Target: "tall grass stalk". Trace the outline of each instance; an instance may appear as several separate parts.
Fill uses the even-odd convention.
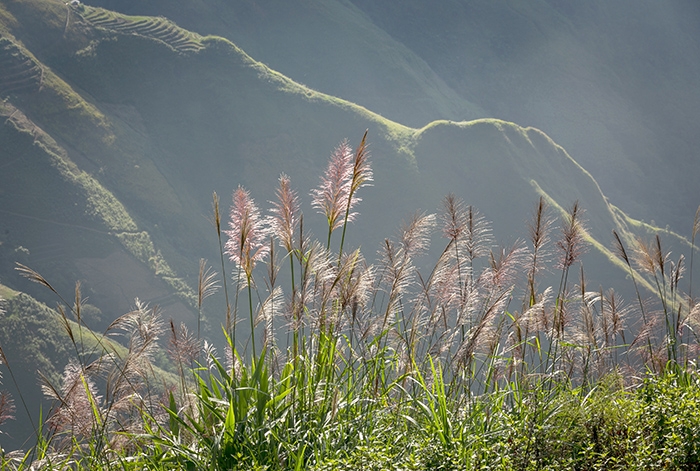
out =
[[[235,344],[235,315],[232,319],[232,311],[229,299],[226,271],[224,257],[225,255],[222,237],[220,203],[219,197],[215,191],[213,194],[213,207],[214,223],[218,241],[221,267],[221,275],[224,291],[226,311],[225,316],[225,328],[227,333],[232,336]]]

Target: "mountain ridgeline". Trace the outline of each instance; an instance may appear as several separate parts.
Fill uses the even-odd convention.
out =
[[[232,191],[242,184],[264,209],[274,197],[279,174],[286,173],[304,201],[305,225],[317,235],[324,234],[323,217],[314,213],[306,197],[317,184],[332,150],[346,137],[354,147],[367,128],[374,175],[373,186],[361,189],[360,217],[348,230],[348,245],[360,247],[370,260],[385,238],[394,236],[403,221],[416,211],[438,212],[445,194],[452,192],[492,221],[495,240],[507,246],[527,237],[526,225],[541,195],[559,217],[577,201],[586,210],[587,232],[593,247],[583,260],[592,284],[624,285],[626,272],[609,250],[614,229],[627,241],[654,233],[656,229],[633,220],[609,203],[593,177],[541,130],[483,116],[482,108],[456,97],[451,110],[437,102],[429,113],[447,118],[413,127],[388,119],[372,111],[369,103],[358,104],[303,86],[262,63],[222,36],[206,36],[210,23],[202,22],[198,33],[184,29],[164,17],[128,15],[90,5],[50,0],[0,0],[0,283],[55,306],[53,293],[19,276],[14,269],[17,261],[40,273],[69,300],[77,280],[94,311],[94,328],[102,328],[131,308],[135,298],[162,306],[168,316],[192,325],[196,322],[196,287],[199,258],[219,261],[219,246],[212,223],[212,192],[219,194],[225,214]],[[420,64],[411,86],[416,87],[417,107],[443,92],[449,96],[448,88]],[[225,311],[216,300],[207,312],[209,334],[218,335]],[[670,244],[685,244],[681,239],[668,234]]]
[[[211,0],[87,0],[91,4],[133,15],[163,15],[189,30],[226,37],[255,58],[296,81],[320,91],[352,101],[397,122],[418,128],[435,119],[470,120],[490,116],[542,129],[594,176],[610,200],[635,218],[651,219],[684,233],[700,199],[700,193],[695,182],[699,138],[694,126],[700,99],[695,90],[700,67],[700,33],[695,20],[700,15],[699,4],[691,0],[671,0],[662,3],[651,0],[592,1],[582,5],[558,0],[536,0],[522,4],[508,0],[447,0],[438,5],[424,0],[406,0],[399,5],[391,0],[311,1],[295,2],[272,0],[267,2]]]

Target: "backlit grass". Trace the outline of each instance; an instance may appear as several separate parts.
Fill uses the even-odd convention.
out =
[[[474,208],[448,194],[438,214],[415,213],[392,238],[387,238],[372,263],[357,249],[346,246],[346,229],[356,214],[362,190],[373,178],[364,137],[355,150],[344,142],[334,152],[313,197],[312,205],[328,222],[328,232],[316,241],[305,232],[299,197],[283,174],[270,213],[261,211],[244,188],[236,189],[228,221],[222,218],[217,196],[214,219],[221,246],[220,275],[202,263],[196,302],[199,309],[215,291],[225,297],[224,344],[217,349],[197,332],[163,320],[158,309],[136,302],[134,310],[114,321],[103,335],[86,335],[79,284],[73,300],[65,300],[42,275],[20,266],[23,275],[53,291],[63,302],[56,315],[72,345],[71,359],[59,381],[46,377],[44,393],[57,402],[35,426],[38,444],[24,451],[3,451],[3,465],[9,469],[436,469],[692,469],[698,465],[700,449],[700,378],[697,371],[699,309],[682,287],[683,257],[673,263],[659,238],[627,244],[619,238],[612,251],[633,274],[657,289],[653,298],[637,290],[638,300],[624,301],[611,289],[589,288],[579,259],[588,246],[582,209],[576,204],[557,218],[541,197],[528,226],[529,239],[506,248],[495,245],[490,223]],[[169,380],[152,366],[160,349],[166,348],[174,375]],[[431,265],[423,261],[430,243],[442,243],[442,252]],[[693,244],[700,225],[696,217],[691,238]],[[112,347],[114,335],[122,339],[122,347]]]

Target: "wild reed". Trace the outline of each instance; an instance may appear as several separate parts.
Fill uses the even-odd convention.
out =
[[[590,286],[580,261],[587,248],[583,212],[577,202],[562,217],[558,238],[551,212],[541,197],[527,226],[529,240],[497,248],[490,224],[477,210],[450,194],[444,199],[441,214],[418,213],[409,218],[393,239],[385,239],[374,265],[358,250],[348,250],[347,225],[357,217],[358,191],[372,181],[366,132],[354,151],[345,140],[334,151],[318,188],[312,191],[312,204],[327,220],[325,242],[314,241],[306,234],[298,196],[288,176],[282,174],[269,216],[264,216],[244,187],[234,192],[227,230],[222,230],[218,196],[214,195],[214,219],[221,252],[221,281],[201,262],[199,271],[196,337],[183,325],[164,325],[158,309],[136,302],[134,310],[116,320],[101,336],[84,328],[79,284],[74,302],[59,308],[59,319],[74,347],[76,360],[67,365],[60,385],[44,384],[45,393],[56,400],[41,432],[35,458],[4,458],[5,465],[24,470],[33,462],[50,467],[144,469],[438,469],[561,469],[640,469],[664,459],[683,467],[700,455],[700,444],[691,432],[683,432],[683,447],[653,413],[660,401],[700,384],[695,368],[700,310],[690,295],[679,292],[685,261],[670,262],[658,236],[649,244],[637,239],[630,253],[617,231],[613,235],[618,256],[628,269],[637,296],[637,306],[625,304],[616,291]],[[223,285],[226,307],[222,328],[225,339],[224,360],[200,337],[204,301]],[[175,379],[166,379],[152,367],[159,341],[166,334]],[[443,249],[428,273],[421,272],[416,261],[427,254],[435,234],[443,235]],[[664,412],[677,418],[689,411],[700,414],[700,395],[689,395],[677,410]],[[248,339],[237,329],[239,301],[248,305]],[[642,296],[641,277],[654,283],[659,310]],[[44,278],[24,266],[19,268],[26,276],[56,292]],[[289,289],[277,280],[281,267],[289,266]],[[124,348],[115,347],[107,337],[121,332]],[[336,252],[332,251],[332,233],[344,228]],[[543,273],[559,278],[557,287],[547,286]],[[700,420],[687,419],[687,430],[700,430]],[[235,302],[229,304],[228,283],[235,287]],[[657,449],[642,445],[653,435]],[[225,257],[234,265],[229,280]]]

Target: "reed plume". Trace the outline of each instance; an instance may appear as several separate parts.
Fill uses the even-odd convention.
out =
[[[67,442],[73,437],[81,439],[89,439],[98,428],[102,417],[102,397],[98,395],[94,381],[86,375],[82,366],[75,361],[71,361],[66,365],[62,378],[60,391],[47,383],[42,385],[42,390],[47,397],[56,400],[59,404],[47,421],[50,426],[55,433],[67,433]]]
[[[391,318],[399,313],[399,307],[403,296],[415,281],[415,274],[413,262],[413,258],[427,249],[429,242],[429,234],[435,224],[435,216],[431,214],[415,214],[409,222],[405,224],[400,232],[400,240],[398,244],[388,239],[385,240],[382,253],[382,264],[380,284],[384,285],[387,295],[387,300],[380,331],[384,331]]]
[[[549,254],[547,247],[550,241],[550,234],[554,219],[548,214],[545,199],[541,196],[539,199],[532,221],[528,223],[529,240],[531,244],[530,261],[531,262],[527,271],[528,295],[528,303],[531,305],[537,302],[536,297],[537,290],[536,283],[536,279],[539,272],[545,267],[548,260]]]
[[[556,242],[556,246],[559,251],[559,255],[557,267],[562,271],[558,295],[558,302],[559,308],[555,313],[554,326],[556,334],[560,336],[563,332],[565,321],[565,302],[567,291],[567,285],[569,270],[572,265],[579,260],[580,256],[588,249],[584,238],[585,230],[582,219],[582,211],[577,200],[564,218],[561,230],[561,238]]]
[[[497,333],[494,322],[498,315],[502,314],[507,307],[512,290],[508,289],[501,292],[494,298],[484,305],[484,309],[472,314],[472,318],[471,327],[464,338],[461,342],[453,358],[453,362],[457,367],[467,368],[473,360],[474,354],[485,346],[489,346],[493,341],[493,335]]]
[[[191,368],[199,355],[200,347],[197,340],[184,323],[176,326],[172,318],[169,323],[169,332],[167,352],[169,356],[177,365],[181,377],[185,377],[184,373],[185,369]]]
[[[444,251],[454,258],[457,270],[457,279],[461,292],[468,281],[473,281],[472,275],[474,270],[474,260],[489,254],[492,241],[490,224],[474,207],[465,205],[463,201],[450,193],[443,200],[443,211],[439,218],[442,223],[442,235],[449,241]],[[464,279],[467,274],[470,280]]]
[[[366,130],[355,153],[353,164],[352,173],[349,186],[348,203],[345,209],[345,217],[339,250],[338,264],[340,261],[340,257],[342,257],[347,227],[347,223],[349,220],[350,212],[353,206],[362,200],[357,195],[357,191],[361,187],[370,185],[373,180],[373,174],[369,160],[369,154],[366,141],[368,130]]]
[[[366,339],[369,334],[374,332],[374,324],[372,316],[367,312],[373,291],[376,277],[376,271],[374,267],[367,264],[359,249],[343,256],[339,269],[339,280],[338,293],[340,305],[340,311],[347,316],[346,320],[349,324],[350,336],[358,340]]]
[[[207,261],[203,259],[200,259],[198,281],[198,290],[197,307],[198,311],[197,328],[197,341],[199,344],[201,337],[201,333],[202,311],[204,300],[210,296],[216,293],[220,286],[212,269],[207,266]]]
[[[15,412],[16,410],[13,398],[11,396],[7,391],[0,391],[0,426],[9,420],[15,420]]]
[[[628,268],[629,273],[632,280],[642,318],[643,326],[641,330],[646,332],[646,335],[638,336],[637,339],[642,339],[646,344],[648,350],[647,354],[647,358],[651,358],[653,355],[653,350],[651,341],[651,337],[649,334],[648,317],[646,305],[642,298],[636,278],[636,274],[632,266],[632,262],[634,259],[634,255],[630,257],[620,236],[614,229],[613,232],[614,240],[615,244],[614,248],[617,255],[624,261]]]
[[[330,248],[330,241],[331,233],[345,223],[353,220],[357,213],[351,212],[353,203],[350,199],[350,195],[353,166],[353,152],[348,141],[344,140],[333,152],[319,186],[311,192],[312,198],[312,206],[325,216],[328,224],[328,235],[327,248]]]
[[[313,315],[315,311],[316,298],[320,291],[319,287],[327,284],[333,277],[333,269],[329,262],[328,252],[318,241],[305,238],[303,238],[298,251],[299,252],[301,270],[297,301],[294,305],[295,309],[292,322],[294,329],[300,329],[306,324],[302,314]]]
[[[517,277],[527,264],[528,256],[528,251],[522,242],[518,241],[513,245],[507,248],[501,248],[495,254],[492,250],[489,255],[489,267],[484,274],[490,278],[489,282],[494,288],[499,289],[514,284]]]
[[[624,341],[624,333],[625,323],[631,308],[625,306],[623,300],[617,295],[613,288],[604,293],[601,291],[597,297],[600,303],[600,307],[601,325],[605,347],[612,347],[616,345],[616,340],[618,336]]]
[[[466,210],[466,230],[462,239],[467,252],[470,265],[478,258],[488,255],[491,249],[493,242],[491,223],[475,208],[469,204]]]
[[[117,319],[109,326],[108,331],[116,330],[120,330],[122,335],[126,337],[128,351],[140,359],[151,360],[159,347],[157,342],[164,331],[163,321],[158,306],[150,307],[137,298],[135,301],[135,308],[128,313],[121,316]]]
[[[557,241],[556,245],[559,250],[559,257],[557,267],[563,270],[567,270],[586,252],[587,248],[584,236],[585,234],[585,228],[582,219],[582,211],[577,200],[568,212],[564,219],[561,231],[561,238]]]
[[[343,256],[339,270],[338,292],[341,311],[349,309],[355,312],[367,306],[374,285],[375,275],[375,269],[367,264],[359,249],[354,251]]]
[[[636,239],[634,258],[638,267],[652,279],[656,288],[658,297],[661,303],[666,330],[666,342],[667,360],[677,361],[678,331],[681,324],[680,319],[681,304],[678,305],[678,311],[675,310],[677,293],[675,291],[677,284],[674,280],[674,276],[679,282],[682,266],[682,260],[675,266],[667,267],[671,252],[665,252],[662,247],[660,238],[657,234],[651,242],[646,242],[640,238]]]
[[[270,294],[261,304],[256,317],[256,323],[263,323],[263,344],[268,351],[273,351],[276,347],[274,324],[274,319],[282,316],[282,313],[285,307],[284,298],[284,294],[282,288],[278,286],[274,288]]]
[[[258,208],[255,204],[248,191],[239,186],[233,195],[233,201],[229,215],[229,230],[223,232],[229,237],[224,247],[224,251],[235,264],[242,269],[246,276],[247,282],[251,282],[253,270],[257,262],[264,260],[269,252],[268,238],[269,230],[267,223],[261,216]]]
[[[368,131],[365,132],[360,144],[354,153],[347,140],[342,141],[332,154],[326,170],[319,186],[311,192],[312,198],[312,206],[325,216],[328,224],[328,234],[326,247],[330,248],[331,233],[342,226],[343,229],[338,257],[342,256],[343,246],[345,238],[346,224],[354,220],[357,214],[353,209],[361,200],[357,195],[358,189],[369,184],[373,179],[366,139]]]
[[[154,357],[160,348],[158,342],[165,329],[160,311],[159,306],[150,307],[136,299],[134,309],[115,320],[107,329],[107,333],[113,332],[124,337],[127,348],[126,354],[122,355],[115,352],[107,352],[100,358],[94,361],[87,369],[106,376],[105,402],[107,409],[106,413],[110,416],[114,414],[129,413],[136,404],[143,405],[147,403],[151,406],[154,401],[151,396],[152,392],[148,378],[154,378],[153,363]],[[135,397],[140,398],[137,402],[133,402]]]
[[[442,222],[442,229],[443,237],[455,242],[460,239],[466,231],[468,222],[467,214],[464,202],[453,194],[449,193],[442,201],[443,211],[440,216],[440,222]]]
[[[290,179],[287,175],[283,174],[279,176],[279,186],[276,192],[278,201],[272,202],[273,206],[271,210],[273,216],[270,220],[270,227],[272,232],[278,239],[283,247],[290,253],[294,250],[294,235],[299,224],[300,212],[300,205],[297,193],[291,189],[290,183]]]
[[[373,180],[373,172],[369,160],[369,156],[367,140],[368,130],[366,130],[357,149],[356,149],[352,172],[350,187],[350,198],[357,198],[355,194],[359,188],[370,184]],[[360,201],[358,198],[356,201]]]
[[[665,267],[665,262],[664,257],[660,249],[660,242],[657,247],[656,242],[646,242],[642,239],[638,237],[635,240],[634,249],[632,258],[638,268],[639,269],[658,281],[658,273],[662,266]],[[662,260],[661,266],[658,264],[659,260]]]
[[[632,312],[631,307],[626,305],[623,299],[611,288],[604,293],[601,288],[600,299],[600,313],[602,325],[603,346],[609,353],[608,357],[610,365],[614,365],[616,363],[615,359],[617,354],[618,338],[621,339],[622,345],[626,344],[625,333],[628,318]]]
[[[431,235],[436,223],[436,215],[423,213],[421,214],[414,214],[408,223],[403,226],[401,233],[401,245],[402,251],[405,257],[413,259],[423,254],[429,248]]]

